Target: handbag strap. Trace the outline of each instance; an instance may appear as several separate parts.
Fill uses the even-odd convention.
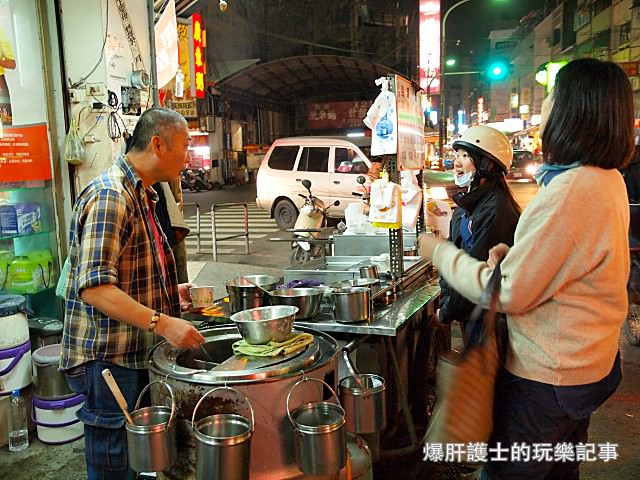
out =
[[[496,331],[497,312],[497,308],[502,278],[500,264],[500,260],[492,273],[488,283],[483,291],[478,303],[474,308],[465,329],[465,340],[466,350],[471,346],[482,343],[486,337],[487,333]]]

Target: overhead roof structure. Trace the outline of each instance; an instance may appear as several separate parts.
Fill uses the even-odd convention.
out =
[[[386,66],[351,57],[332,55],[308,55],[284,58],[265,63],[252,65],[236,73],[215,80],[215,88],[229,99],[257,105],[293,105],[310,101],[369,100],[373,100],[380,88],[374,83],[377,78],[396,73]]]

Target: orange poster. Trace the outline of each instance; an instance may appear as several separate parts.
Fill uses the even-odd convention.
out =
[[[52,178],[48,140],[48,133],[46,124],[37,124],[21,126],[4,126],[0,142],[0,182],[9,182],[39,180],[48,180]]]

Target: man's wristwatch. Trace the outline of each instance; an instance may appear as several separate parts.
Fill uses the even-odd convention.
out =
[[[158,311],[154,311],[153,315],[152,315],[150,323],[148,329],[149,332],[153,333],[160,319],[160,315],[161,315]]]

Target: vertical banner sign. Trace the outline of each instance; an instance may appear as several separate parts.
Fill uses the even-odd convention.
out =
[[[178,41],[177,24],[175,10],[175,2],[169,1],[164,11],[155,26],[154,30],[156,53],[156,61],[158,88],[162,88],[174,78],[179,67],[178,52]]]
[[[204,32],[202,28],[202,20],[200,14],[192,14],[194,61],[194,78],[196,97],[199,98],[204,98],[205,94],[205,68],[204,45]]]
[[[398,138],[397,159],[400,170],[422,170],[424,166],[424,116],[422,113],[422,106],[421,95],[410,81],[396,74],[395,79],[395,89],[398,129]]]
[[[440,91],[440,80],[439,82],[441,67],[440,60],[440,0],[420,0],[419,5],[419,79],[420,87],[429,95],[438,94]]]

